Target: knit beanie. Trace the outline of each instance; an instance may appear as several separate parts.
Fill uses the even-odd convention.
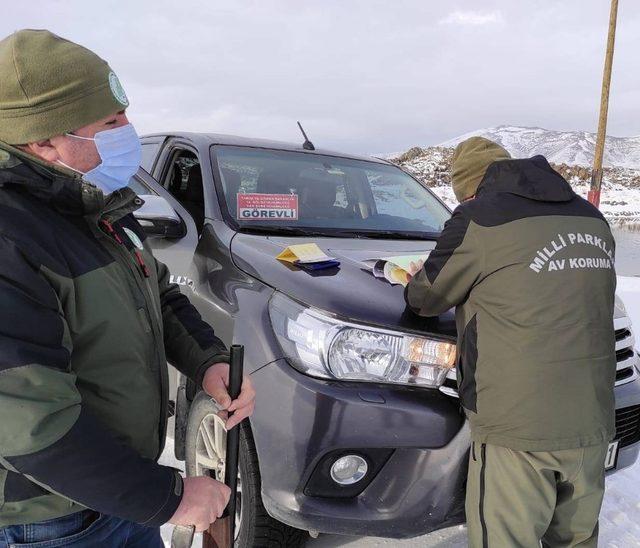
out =
[[[70,132],[125,109],[130,103],[117,77],[106,62],[86,48],[57,36],[46,30],[21,30],[0,41],[0,140],[10,144],[26,144]]]
[[[496,161],[510,159],[510,154],[501,146],[483,137],[472,137],[458,144],[454,152],[452,163],[452,186],[457,199],[460,203],[475,195],[489,165]]]

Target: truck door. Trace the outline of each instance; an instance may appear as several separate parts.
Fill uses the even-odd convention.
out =
[[[220,220],[212,229],[212,220],[208,219],[210,206],[207,201],[217,199],[213,186],[209,166],[200,166],[200,156],[195,148],[184,143],[174,143],[169,154],[162,154],[159,161],[164,160],[164,165],[156,165],[154,170],[162,179],[157,180],[141,170],[141,178],[153,193],[165,199],[184,222],[184,236],[179,238],[151,237],[150,243],[156,258],[168,266],[171,273],[171,281],[179,285],[181,290],[197,308],[204,320],[213,326],[217,334],[226,344],[230,344],[233,331],[232,318],[233,304],[225,291],[224,276],[235,268],[231,261],[229,247],[232,231]],[[223,239],[217,236],[223,234]]]

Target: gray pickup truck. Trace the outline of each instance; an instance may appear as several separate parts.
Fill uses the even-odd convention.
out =
[[[143,138],[143,167],[133,184],[146,203],[136,215],[151,237],[156,256],[170,267],[174,279],[225,342],[245,345],[245,368],[252,376],[257,392],[257,413],[242,427],[237,546],[299,546],[309,532],[392,537],[412,537],[465,521],[463,508],[469,433],[457,399],[454,358],[455,328],[452,312],[425,320],[405,311],[402,287],[377,278],[366,268],[367,260],[397,255],[423,253],[431,249],[450,212],[438,198],[414,178],[387,162],[278,142],[209,134],[180,133],[150,135]],[[175,420],[175,457],[185,459],[188,473],[222,477],[225,433],[214,403],[174,371],[171,397]],[[614,324],[618,362],[616,385],[616,440],[610,447],[606,467],[612,472],[634,464],[640,449],[640,386],[633,332],[623,306],[619,303]],[[315,242],[341,266],[316,271],[298,268],[274,258],[291,244]]]

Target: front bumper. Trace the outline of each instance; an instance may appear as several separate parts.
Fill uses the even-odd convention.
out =
[[[300,374],[282,359],[255,372],[252,377],[256,387],[258,413],[251,419],[261,469],[263,502],[270,515],[283,522],[300,529],[339,534],[383,536],[397,538],[412,537],[464,521],[464,489],[469,442],[469,434],[457,402],[437,391],[400,386],[334,382],[315,379]],[[376,475],[368,479],[368,485],[356,496],[344,497],[310,496],[304,491],[326,453],[354,450],[365,453],[369,449],[390,449],[390,455]]]
[[[621,409],[628,408],[640,405],[640,376],[632,382],[615,387],[616,409]],[[615,468],[609,471],[608,474],[614,473],[635,463],[640,453],[640,442],[636,442],[619,449]],[[640,440],[640,431],[635,438]]]
[[[389,385],[376,385],[318,380],[301,374],[281,359],[258,370],[252,377],[256,386],[258,412],[251,419],[261,470],[263,503],[271,516],[296,528],[334,534],[410,538],[464,522],[464,500],[470,435],[457,401],[437,391]],[[310,496],[304,492],[318,464],[327,454],[342,450],[367,449],[392,449],[392,454],[360,494],[347,498]],[[640,405],[640,379],[615,388],[617,409]],[[634,464],[640,451],[640,443],[634,443],[619,449],[616,466],[612,473]]]

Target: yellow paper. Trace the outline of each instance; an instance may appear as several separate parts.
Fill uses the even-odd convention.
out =
[[[398,256],[390,257],[382,259],[388,264],[390,264],[394,267],[409,273],[410,269],[411,263],[424,263],[428,257],[429,253],[424,253],[422,254],[415,254]]]
[[[394,265],[390,263],[386,263],[384,267],[384,274],[386,279],[393,285],[398,284],[406,286],[408,282],[408,270]]]
[[[315,243],[310,243],[308,244],[300,244],[289,246],[281,253],[276,258],[279,260],[291,263],[298,261],[308,263],[321,262],[326,261],[331,259]]]
[[[377,278],[383,278],[393,285],[399,284],[405,286],[408,282],[408,274],[411,269],[411,263],[424,263],[428,257],[429,253],[423,253],[421,254],[414,254],[390,257],[368,261],[368,267]]]

